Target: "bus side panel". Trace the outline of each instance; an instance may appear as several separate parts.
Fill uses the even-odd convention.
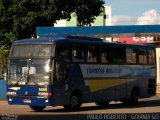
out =
[[[85,83],[85,87],[86,85],[89,89],[88,96],[90,96],[91,97],[87,100],[91,102],[94,102],[107,101],[118,98],[117,97],[116,93],[115,95],[115,90],[118,88],[114,87],[121,84],[125,81],[120,81],[118,77],[119,77],[119,65],[105,65],[87,64],[82,64],[80,65],[83,76]],[[122,87],[124,87],[123,85]]]
[[[145,67],[142,65],[99,65],[83,64],[77,65],[79,64],[74,64],[70,66],[69,79],[69,86],[70,96],[74,90],[78,90],[82,93],[83,102],[111,101],[113,100],[115,101],[129,99],[131,95],[132,90],[134,87],[138,87],[140,92],[140,97],[148,97],[148,80],[151,79],[155,79],[155,66],[150,65]]]
[[[156,78],[155,73],[155,66],[152,66],[152,65],[144,67],[144,65],[80,65],[81,69],[85,83],[85,85],[89,87],[90,95],[88,94],[91,98],[90,101],[107,101],[116,100],[114,101],[120,100],[129,99],[131,95],[132,89],[135,87],[139,87],[140,97],[147,97],[149,96],[148,91],[148,80],[150,79],[154,79]]]
[[[124,65],[126,66],[122,65],[124,66],[119,67],[122,68],[120,75],[121,78],[129,78],[131,79],[127,79],[127,95],[129,99],[130,96],[133,88],[135,87],[139,88],[140,96],[141,97],[148,97],[151,95],[148,92],[149,89],[148,86],[149,85],[148,82],[151,78],[152,79],[156,80],[156,69],[154,65],[150,65],[146,66],[142,65]],[[156,88],[156,85],[155,86]]]

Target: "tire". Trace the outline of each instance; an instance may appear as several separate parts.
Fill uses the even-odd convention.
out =
[[[104,101],[106,102],[96,102],[96,105],[104,107],[107,107],[109,105],[109,101]]]
[[[77,93],[72,94],[70,98],[70,104],[68,105],[64,105],[64,109],[71,111],[76,110],[78,110],[80,107],[82,103],[82,98],[81,93],[80,95],[78,91]]]
[[[44,110],[46,106],[30,106],[31,109],[37,112],[42,112]]]
[[[139,90],[136,88],[132,90],[131,94],[131,98],[130,103],[136,105],[134,104],[138,104],[139,100]]]

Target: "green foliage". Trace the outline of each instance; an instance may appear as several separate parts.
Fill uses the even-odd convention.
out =
[[[2,41],[0,41],[0,50],[5,50],[9,48],[10,48],[11,45],[14,40],[16,40],[16,35],[15,37],[14,33],[10,32],[9,33],[7,32],[5,33],[4,34],[5,39]]]
[[[9,48],[11,44],[11,42],[17,39],[27,38],[30,37],[35,34],[35,31],[36,27],[44,27],[53,26],[53,23],[57,22],[56,21],[56,20],[65,19],[70,19],[71,17],[71,13],[75,12],[77,15],[79,23],[79,25],[87,25],[91,23],[95,18],[96,15],[97,17],[102,10],[104,2],[103,0],[51,0],[0,0],[0,49]]]
[[[3,74],[0,74],[0,80],[3,80],[4,79]]]
[[[0,64],[6,64],[7,62],[7,60],[9,52],[8,50],[0,50]]]
[[[31,37],[32,34],[35,34],[35,30],[36,26],[52,26],[54,21],[54,19],[52,19],[56,11],[55,3],[54,0],[1,0],[0,5],[0,25],[1,27],[0,32],[0,36],[1,40],[5,40],[7,38],[5,34],[8,33],[8,34],[12,34],[15,35],[10,38],[14,40],[17,38],[18,39],[29,37]],[[13,40],[9,41],[10,42]]]
[[[6,68],[7,64],[7,62],[9,51],[7,50],[0,50],[0,67],[5,68]]]
[[[77,14],[77,18],[80,26],[86,25],[90,25],[92,23],[96,16],[97,16],[103,11],[103,7],[104,1],[102,0],[67,0],[67,3],[66,0],[57,0],[60,2],[56,2],[57,9],[56,16],[63,16],[59,18],[67,19],[66,18],[70,19],[71,18],[70,14],[73,12],[75,12]]]
[[[2,72],[3,73],[4,73],[7,67],[7,61],[9,53],[9,51],[7,50],[0,50],[0,79],[3,78]]]
[[[76,13],[78,17],[78,21],[80,26],[87,25],[91,25],[92,22],[93,24],[95,17],[96,16],[97,16],[103,11],[103,7],[102,7],[104,3],[103,0],[79,0],[79,3],[77,4]]]

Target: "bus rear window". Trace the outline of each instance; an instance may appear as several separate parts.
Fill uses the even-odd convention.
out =
[[[11,52],[10,56],[13,57],[20,57],[35,56],[51,56],[51,45],[49,44],[36,44],[32,45],[34,44],[30,45],[28,44],[26,45],[14,45],[11,51]]]

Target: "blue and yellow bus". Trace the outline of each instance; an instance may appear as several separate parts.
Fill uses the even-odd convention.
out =
[[[18,40],[13,43],[10,52],[8,64],[7,93],[7,99],[9,104],[29,105],[34,111],[43,111],[46,106],[64,106],[65,109],[72,110],[79,109],[82,103],[95,102],[97,105],[106,106],[112,101],[120,101],[133,104],[138,103],[139,98],[143,98],[152,96],[156,94],[156,61],[155,46],[151,44],[132,45],[123,43],[105,42],[101,39],[96,37],[92,37],[73,35],[56,35],[44,35],[37,38]]]

